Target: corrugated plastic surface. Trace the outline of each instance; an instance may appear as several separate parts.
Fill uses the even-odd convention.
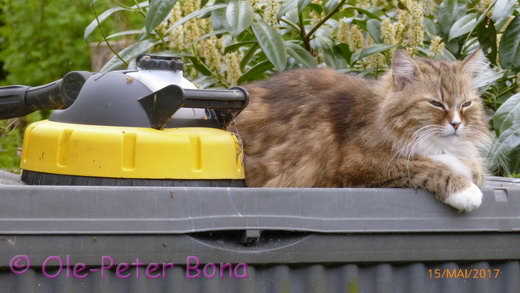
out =
[[[81,280],[62,277],[55,279],[47,279],[38,271],[32,270],[23,275],[16,276],[4,271],[0,273],[0,292],[18,292],[22,293],[41,292],[57,293],[66,292],[80,293],[85,292],[179,292],[183,293],[200,292],[218,292],[237,293],[241,292],[264,293],[316,293],[320,292],[343,293],[347,292],[402,293],[438,292],[443,293],[482,293],[487,292],[514,293],[520,292],[520,265],[518,261],[493,263],[483,262],[468,264],[458,264],[454,262],[430,264],[417,263],[398,265],[387,264],[361,265],[350,264],[344,265],[321,265],[317,264],[289,266],[285,265],[248,267],[248,279],[212,278],[186,279],[184,268],[176,268],[164,279],[150,279],[142,278],[117,279],[113,273],[106,275],[104,279],[97,275]],[[486,272],[491,270],[492,278],[435,278],[435,270],[453,273],[475,270],[476,269]],[[141,276],[144,275],[144,270],[140,270]],[[495,279],[496,269],[499,273]],[[135,271],[130,272],[135,275]]]

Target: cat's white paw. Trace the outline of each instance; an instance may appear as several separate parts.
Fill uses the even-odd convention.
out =
[[[469,212],[477,208],[481,205],[482,200],[482,196],[483,196],[481,191],[475,184],[471,183],[469,187],[459,192],[449,195],[443,202],[461,211]]]

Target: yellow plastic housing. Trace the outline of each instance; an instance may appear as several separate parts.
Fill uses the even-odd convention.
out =
[[[148,128],[101,126],[63,123],[44,120],[30,125],[25,131],[21,165],[24,170],[67,175],[119,178],[165,179],[244,179],[244,172],[241,149],[234,134],[223,130],[210,128],[175,128],[159,130]]]

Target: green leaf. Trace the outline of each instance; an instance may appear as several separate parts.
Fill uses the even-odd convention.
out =
[[[211,21],[213,29],[214,30],[221,30],[219,29],[229,28],[229,25],[226,19],[226,8],[221,8],[223,9],[219,9],[211,11]]]
[[[307,6],[309,7],[313,10],[319,14],[321,14],[323,10],[323,7],[322,6],[318,4],[311,3]]]
[[[277,18],[278,20],[284,16],[287,12],[293,11],[297,14],[313,1],[311,0],[287,0],[282,6],[277,13]]]
[[[486,17],[483,21],[478,24],[476,28],[477,36],[479,42],[481,46],[484,53],[490,62],[496,65],[497,57],[497,34],[493,20]]]
[[[520,127],[520,93],[519,93],[512,96],[503,103],[497,110],[493,118],[493,125],[495,129],[499,131],[499,133],[505,132],[508,129],[514,125],[516,125],[516,127]]]
[[[472,13],[467,15],[466,15],[456,21],[451,28],[449,34],[449,40],[462,36],[468,33],[474,29],[477,23],[476,19],[477,15],[476,13]]]
[[[329,0],[325,3],[324,7],[327,14],[328,13],[331,11],[338,5],[339,1],[340,0]]]
[[[264,22],[256,22],[252,24],[253,31],[257,39],[262,50],[278,71],[282,71],[285,69],[287,62],[287,54],[286,49],[284,45],[283,40],[279,33],[272,28]]]
[[[240,48],[241,47],[250,45],[254,44],[258,44],[257,43],[256,41],[245,41],[243,42],[239,42],[231,44],[225,47],[225,49],[224,53],[228,54],[226,53],[232,52]]]
[[[345,61],[350,63],[352,53],[350,49],[347,44],[343,43],[340,43],[334,46],[336,51],[345,59]]]
[[[365,9],[360,8],[355,6],[347,5],[345,5],[343,10],[342,10],[339,12],[338,13],[344,12],[350,10],[356,10],[361,13],[364,14],[370,18],[377,19],[379,20],[379,17],[375,14]]]
[[[106,39],[110,39],[120,37],[120,36],[133,35],[138,34],[138,35],[146,33],[146,31],[143,27],[143,29],[137,30],[129,30],[116,33],[113,34],[106,37]]]
[[[497,29],[500,29],[511,15],[512,15],[515,10],[514,7],[518,0],[497,0],[493,9],[492,15],[491,17],[493,20],[495,24]]]
[[[257,64],[251,68],[241,76],[238,80],[239,84],[244,82],[261,79],[261,75],[266,71],[271,69],[273,66],[273,64],[267,60]]]
[[[313,1],[311,0],[297,0],[297,6],[298,12],[300,12],[308,5]]]
[[[311,46],[313,50],[317,51],[320,49],[324,49],[322,50],[328,49],[332,49],[334,45],[334,42],[330,39],[326,37],[322,36],[318,34],[315,38],[311,40]]]
[[[369,33],[373,40],[377,43],[381,43],[380,32],[380,21],[376,19],[369,19],[366,24],[368,33]]]
[[[425,31],[428,35],[432,37],[437,35],[437,31],[435,23],[430,19],[428,18],[424,18],[423,23],[423,27]]]
[[[120,57],[124,59],[126,63],[135,58],[140,54],[144,53],[158,43],[150,40],[143,40],[145,41],[138,42],[124,49],[119,53]],[[105,72],[117,69],[123,65],[123,61],[118,58],[118,56],[114,56],[101,68],[100,72]]]
[[[475,87],[480,89],[484,91],[486,89],[491,85],[493,84],[498,80],[503,77],[504,73],[499,71],[498,72],[494,70],[490,70],[486,73],[480,75],[475,78],[473,83]]]
[[[296,10],[297,4],[296,0],[291,0],[284,2],[284,3],[278,11],[277,14],[277,18],[278,20],[282,18],[287,12],[291,11]]]
[[[236,36],[246,29],[251,25],[253,18],[254,11],[251,5],[248,1],[238,0],[233,0],[228,3],[226,10],[226,19],[232,30],[232,35]]]
[[[244,69],[247,65],[250,60],[254,55],[254,54],[257,50],[259,45],[256,41],[255,44],[247,50],[246,54],[244,56],[240,62],[240,68],[243,72]]]
[[[323,51],[324,60],[327,66],[336,69],[336,70],[345,68],[347,67],[347,63],[344,58],[343,59],[342,53],[338,48],[332,47],[330,48],[325,48]]]
[[[150,4],[148,10],[145,21],[145,27],[147,32],[150,33],[167,17],[170,12],[177,1],[178,0],[150,0]]]
[[[452,40],[450,41],[446,41],[445,44],[445,48],[451,52],[453,53],[451,54],[457,54],[458,56],[459,52],[458,54],[460,47],[459,42],[456,40]]]
[[[436,57],[439,58],[437,59],[448,61],[457,61],[457,58],[446,48],[444,48],[442,53]]]
[[[98,26],[100,24],[105,20],[111,15],[116,12],[124,10],[129,10],[123,7],[114,7],[109,9],[108,9],[102,13],[95,19],[85,28],[84,34],[84,38],[86,41],[88,37]],[[99,24],[98,22],[99,19]]]
[[[196,70],[204,75],[209,76],[213,75],[212,74],[211,70],[207,67],[208,66],[196,57],[193,57],[191,56],[187,58],[189,58],[193,65]]]
[[[208,0],[201,0],[200,5],[201,8],[205,6],[208,2]]]
[[[504,32],[501,38],[499,52],[499,57],[502,68],[509,69],[520,70],[520,14],[513,19]]]
[[[497,110],[493,118],[493,125],[498,134],[498,136],[490,152],[490,161],[499,162],[501,157],[507,157],[507,164],[510,170],[509,171],[518,171],[520,154],[520,93],[517,93],[506,100]]]
[[[371,74],[377,70],[379,69],[376,68],[369,68],[365,70],[363,70],[363,71],[356,74],[356,76],[360,77],[364,77],[370,74]]]
[[[520,125],[517,124],[501,133],[496,140],[492,148],[490,156],[492,161],[503,161],[498,158],[503,157],[507,158],[507,166],[510,172],[518,172],[519,159],[520,155],[519,151],[520,145]]]
[[[511,151],[510,151],[508,156],[507,157],[507,169],[505,169],[506,173],[508,177],[512,177],[519,178],[520,174],[520,146],[518,146]],[[520,129],[516,129],[512,131],[519,131]],[[498,165],[501,166],[503,165]]]
[[[287,53],[294,58],[294,59],[308,68],[314,68],[317,66],[317,62],[315,58],[306,50],[302,47],[301,46],[291,42],[285,42],[285,44],[287,49]]]
[[[439,9],[438,16],[438,21],[441,32],[445,35],[448,35],[452,26],[458,18],[459,19],[464,13],[463,8],[461,9],[459,8],[457,0],[447,0],[442,2]]]
[[[394,45],[382,44],[376,44],[371,46],[370,46],[357,51],[353,53],[351,58],[352,62],[350,63],[354,63],[359,60],[368,56],[379,53],[385,51],[394,47]]]
[[[227,7],[227,4],[220,4],[208,7],[197,10],[182,18],[169,27],[166,31],[165,34],[167,34],[172,30],[177,27],[196,17],[203,15],[208,12],[219,9]]]
[[[140,2],[130,7],[133,10],[137,10],[141,8],[149,7],[149,1],[144,1]]]
[[[474,37],[467,40],[462,47],[462,49],[460,52],[460,57],[465,56],[469,56],[481,47],[478,41],[478,38]]]
[[[108,9],[98,16],[98,20],[94,19],[85,29],[84,34],[84,39],[86,40],[91,33],[98,27],[98,25],[108,18],[109,16],[118,11],[126,10],[127,11],[132,11],[149,6],[149,2],[147,1],[142,1],[144,2],[137,3],[137,4],[130,7],[130,9],[123,7],[115,7]],[[93,5],[96,1],[97,0],[93,1],[92,1],[91,5]],[[99,19],[99,24],[98,22]]]

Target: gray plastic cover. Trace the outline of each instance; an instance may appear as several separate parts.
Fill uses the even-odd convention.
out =
[[[520,184],[511,179],[491,178],[483,191],[484,195],[482,207],[470,213],[460,213],[434,199],[430,193],[405,189],[386,189],[346,188],[342,189],[314,188],[292,189],[169,187],[109,187],[75,186],[22,186],[8,185],[0,186],[0,234],[155,234],[179,234],[197,232],[231,230],[272,230],[335,233],[433,232],[508,232],[520,230]]]

